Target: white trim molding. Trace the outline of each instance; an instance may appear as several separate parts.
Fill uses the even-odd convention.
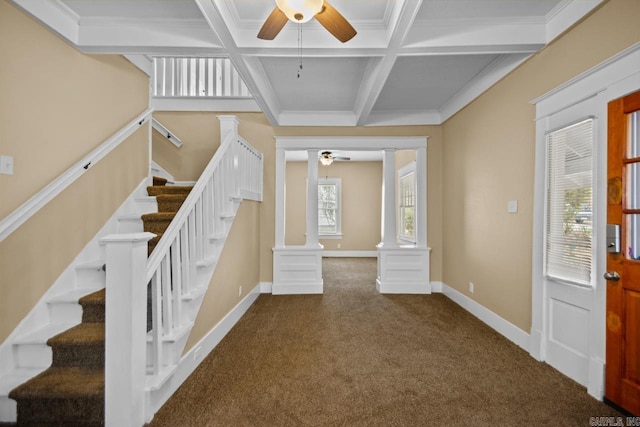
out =
[[[376,258],[378,255],[377,251],[361,251],[341,250],[331,251],[323,250],[322,255],[324,257],[367,257]]]
[[[447,297],[472,314],[496,331],[523,349],[529,352],[530,342],[530,336],[521,329],[496,314],[490,310],[451,287],[441,282],[434,282],[434,286],[433,291],[443,293]]]

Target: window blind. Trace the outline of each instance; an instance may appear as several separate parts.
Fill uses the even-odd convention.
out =
[[[546,276],[589,286],[591,282],[592,203],[592,158],[593,136],[593,119],[587,119],[547,134],[546,173],[546,237],[545,252]]]

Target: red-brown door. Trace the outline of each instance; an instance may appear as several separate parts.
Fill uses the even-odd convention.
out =
[[[607,224],[618,224],[620,232],[620,248],[618,253],[608,252],[607,258],[606,327],[606,373],[605,398],[635,415],[640,415],[640,91],[611,102],[608,106],[608,195]]]

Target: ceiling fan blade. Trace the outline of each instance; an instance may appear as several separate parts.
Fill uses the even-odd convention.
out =
[[[350,157],[340,156],[336,156],[332,158],[337,161],[348,161],[352,159]]]
[[[283,12],[276,6],[268,17],[259,32],[257,37],[261,39],[268,40],[273,40],[279,33],[285,25],[287,23],[288,19],[284,12]]]
[[[320,23],[324,27],[334,36],[343,43],[347,42],[357,34],[356,30],[351,25],[342,15],[325,0],[324,5],[321,11],[314,16]]]

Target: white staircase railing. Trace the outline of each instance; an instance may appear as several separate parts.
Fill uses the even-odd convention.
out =
[[[153,57],[153,74],[154,78],[153,91],[153,97],[217,97],[252,98],[251,94],[229,58],[164,57]]]
[[[237,134],[238,120],[233,116],[220,116],[222,143],[148,259],[146,255],[146,243],[154,234],[148,233],[109,236],[103,240],[106,245],[106,296],[105,425],[132,426],[142,425],[151,414],[145,414],[145,393],[161,387],[170,378],[178,363],[204,294],[207,289],[239,202],[244,198],[262,201],[263,156]],[[147,319],[147,306],[150,310],[150,326]],[[151,296],[148,301],[147,286]]]

